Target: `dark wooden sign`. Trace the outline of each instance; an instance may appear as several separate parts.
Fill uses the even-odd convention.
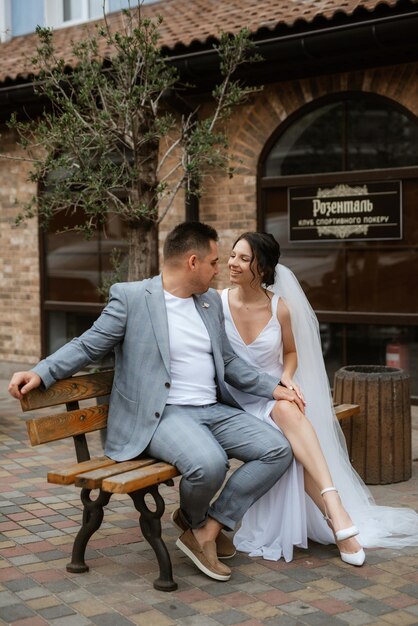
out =
[[[288,188],[289,241],[297,242],[309,241],[352,240],[377,240],[402,238],[401,181],[385,181],[369,183],[339,184],[332,187],[313,186]]]

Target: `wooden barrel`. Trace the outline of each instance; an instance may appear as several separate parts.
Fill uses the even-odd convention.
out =
[[[346,440],[350,458],[353,466],[367,484],[386,484],[409,480],[412,471],[411,448],[411,423],[410,378],[406,372],[397,368],[367,365],[360,366],[346,366],[337,371],[334,378],[334,401],[338,403],[352,403],[360,405],[360,413],[344,421],[342,427]]]

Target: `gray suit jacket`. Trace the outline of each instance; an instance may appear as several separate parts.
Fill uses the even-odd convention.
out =
[[[150,441],[164,411],[171,381],[168,328],[166,309],[161,275],[138,282],[119,283],[112,286],[108,304],[91,328],[42,361],[33,369],[41,378],[46,388],[58,380],[69,376],[102,357],[111,350],[115,350],[115,373],[110,400],[106,446],[105,453],[115,460],[125,460],[135,457],[143,451]],[[226,388],[224,382],[255,395],[270,398],[279,381],[267,374],[260,374],[233,352],[225,332],[221,300],[215,290],[211,289],[204,294],[195,298],[196,307],[206,326],[211,339],[215,366],[219,401],[234,406],[238,406]]]

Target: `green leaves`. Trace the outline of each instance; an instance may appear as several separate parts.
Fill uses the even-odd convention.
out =
[[[72,228],[91,238],[96,228],[101,228],[109,210],[119,214],[132,228],[135,223],[150,222],[156,226],[168,212],[178,191],[183,187],[187,193],[201,194],[205,177],[212,168],[220,168],[231,176],[225,123],[232,110],[252,94],[254,89],[242,85],[236,78],[237,70],[242,64],[255,59],[254,48],[246,29],[234,36],[222,34],[218,48],[222,81],[212,90],[213,108],[209,115],[197,109],[182,118],[175,108],[176,99],[172,97],[180,88],[178,72],[162,54],[159,29],[163,18],[143,19],[139,5],[136,10],[124,11],[124,27],[116,32],[111,30],[105,17],[94,33],[72,45],[69,58],[60,58],[55,47],[53,30],[37,27],[38,47],[32,61],[36,73],[35,90],[47,103],[42,116],[30,122],[21,122],[14,115],[8,124],[19,133],[21,144],[33,164],[29,178],[39,185],[40,193],[30,201],[18,218],[18,222],[37,214],[45,227],[57,211],[75,212],[84,218]],[[181,99],[187,98],[187,92],[182,84]]]

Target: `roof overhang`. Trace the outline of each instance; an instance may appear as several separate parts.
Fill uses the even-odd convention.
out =
[[[349,15],[339,12],[329,19],[319,17],[308,23],[299,21],[291,26],[280,23],[275,29],[261,28],[252,35],[258,51],[263,58],[261,62],[245,65],[240,69],[239,77],[249,83],[257,85],[352,70],[418,61],[418,4],[414,2],[400,0],[394,7],[383,4],[378,4],[373,12],[358,10]],[[215,37],[202,41],[193,41],[191,45],[164,49],[169,62],[178,68],[182,81],[195,85],[194,89],[189,89],[189,94],[203,97],[219,79],[219,63]],[[33,116],[43,107],[40,99],[34,92],[31,80],[21,78],[0,87],[0,115],[4,120],[15,110],[25,110]]]
[[[254,37],[258,54],[262,55],[263,61],[253,64],[246,64],[240,71],[240,76],[253,84],[266,84],[298,79],[311,76],[418,61],[418,8],[414,5],[401,12],[388,9],[368,15],[368,19],[356,20],[340,15],[335,20],[312,24],[307,29],[299,29],[280,28],[275,31],[259,32]],[[198,92],[207,91],[219,78],[219,65],[216,51],[213,47],[190,50],[181,54],[169,56],[170,62],[177,66],[182,77],[195,85]]]

